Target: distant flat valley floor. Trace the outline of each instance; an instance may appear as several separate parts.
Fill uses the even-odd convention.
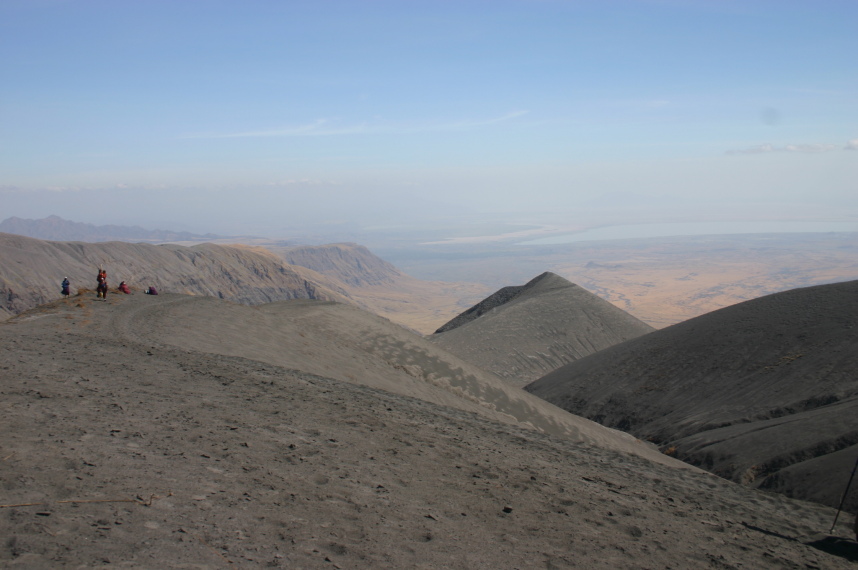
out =
[[[494,289],[509,285],[520,285],[545,271],[551,271],[595,293],[653,326],[660,328],[733,304],[776,292],[800,287],[858,279],[858,232],[834,233],[742,234],[637,239],[633,240],[589,241],[552,245],[522,245],[513,243],[427,244],[410,244],[395,248],[371,245],[375,253],[412,276],[426,280],[483,284]]]

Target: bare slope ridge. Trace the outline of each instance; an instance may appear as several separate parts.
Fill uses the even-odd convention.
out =
[[[512,384],[522,386],[567,363],[618,343],[651,332],[653,328],[597,296],[553,273],[545,272],[524,285],[502,288],[439,329],[430,339],[440,346],[464,359],[496,374]]]
[[[261,248],[202,244],[191,247],[118,242],[89,243],[44,241],[11,234],[0,234],[0,308],[6,314],[14,314],[59,297],[61,279],[69,276],[73,295],[79,288],[94,289],[96,269],[102,264],[107,270],[110,287],[116,287],[122,279],[139,291],[151,285],[161,290],[189,294],[214,296],[248,304],[255,304],[294,298],[311,298],[329,300],[347,300],[348,293],[325,277],[305,268],[288,266],[282,259]]]
[[[490,409],[475,402],[477,413],[404,395],[414,384],[406,379],[399,394],[370,387],[383,367],[374,360],[387,359],[389,367],[407,369],[415,348],[383,347],[384,326],[362,347],[340,346],[357,333],[338,332],[335,325],[371,327],[353,308],[298,300],[255,309],[204,297],[138,295],[99,302],[90,296],[51,303],[0,323],[0,389],[5,407],[0,417],[0,478],[4,483],[0,520],[0,566],[11,568],[109,567],[214,569],[227,567],[338,568],[525,568],[529,567],[646,568],[849,568],[857,555],[844,516],[833,538],[817,534],[833,520],[833,509],[744,488],[698,470],[657,463],[607,447],[579,443],[513,423],[490,420]],[[346,382],[299,369],[322,360],[332,374],[355,376]],[[263,360],[216,352],[238,342]],[[207,344],[196,331],[222,331],[230,340]],[[260,326],[241,325],[245,317]]]
[[[301,264],[290,264],[281,255],[282,248],[241,245],[198,244],[189,247],[175,244],[157,245],[121,242],[53,242],[0,232],[0,319],[58,298],[63,276],[70,277],[73,295],[78,289],[93,289],[95,272],[99,264],[106,267],[111,288],[123,280],[139,290],[152,286],[171,292],[220,297],[249,305],[295,298],[309,298],[350,302],[423,333],[428,333],[461,309],[463,303],[484,294],[485,288],[478,284],[429,282],[415,279],[402,273],[361,246],[349,243],[299,248],[293,258]]]
[[[595,423],[567,413],[527,393],[508,386],[496,377],[460,360],[417,335],[384,319],[353,306],[328,302],[281,302],[252,307],[227,303],[214,298],[166,295],[153,304],[147,300],[127,303],[128,316],[121,319],[127,334],[146,342],[157,342],[196,351],[242,357],[368,386],[484,415],[493,420],[518,424],[586,443],[602,445],[663,462],[664,456],[649,446],[619,431],[607,430]]]
[[[528,386],[527,390],[567,410],[654,441],[685,460],[733,480],[830,505],[837,505],[858,451],[858,280],[786,291],[728,307],[620,344],[558,369]],[[848,497],[848,509],[858,510],[858,492]]]
[[[360,306],[423,334],[429,334],[468,304],[484,295],[487,287],[474,283],[453,283],[419,280],[404,273],[391,264],[376,256],[365,247],[355,243],[337,243],[317,246],[283,247],[270,247],[271,251],[281,256],[290,264],[311,269],[341,284],[343,288],[349,291],[352,299]]]

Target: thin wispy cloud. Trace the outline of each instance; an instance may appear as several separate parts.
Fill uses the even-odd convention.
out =
[[[526,109],[508,113],[500,116],[483,119],[472,119],[443,123],[405,123],[393,124],[361,123],[349,125],[338,124],[335,120],[327,119],[320,119],[308,124],[288,127],[232,133],[188,135],[182,138],[240,138],[263,137],[296,137],[319,136],[372,135],[389,135],[463,131],[477,129],[511,121],[529,113]]]
[[[729,150],[725,154],[732,155],[764,154],[784,152],[791,153],[819,153],[828,152],[840,149],[848,149],[846,150],[858,149],[858,138],[848,142],[845,147],[835,144],[816,144],[790,144],[779,147],[771,144],[763,144],[743,149]]]
[[[296,186],[312,186],[335,185],[339,185],[336,182],[316,179],[302,178],[304,179],[292,179],[267,183],[263,186],[269,187],[286,188]]]

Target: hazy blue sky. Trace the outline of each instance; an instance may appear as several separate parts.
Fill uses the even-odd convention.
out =
[[[689,216],[728,212],[751,216],[857,216],[858,197],[858,3],[854,0],[667,0],[315,1],[1,0],[0,9],[0,216],[42,217],[51,214],[94,223],[183,223],[198,230],[231,231],[255,225],[273,234],[279,226],[339,221],[378,225],[434,217],[453,211],[472,216],[498,215],[579,223],[593,210],[614,209],[642,217],[677,211]]]

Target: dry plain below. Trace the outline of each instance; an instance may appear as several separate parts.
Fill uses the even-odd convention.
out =
[[[478,282],[493,289],[525,283],[545,271],[550,271],[598,295],[654,327],[662,328],[726,306],[780,291],[819,284],[858,279],[858,233],[796,233],[701,236],[582,242],[551,246],[527,246],[501,243],[456,245],[429,244],[401,249],[374,247],[376,253],[410,275],[422,279],[455,282]]]

